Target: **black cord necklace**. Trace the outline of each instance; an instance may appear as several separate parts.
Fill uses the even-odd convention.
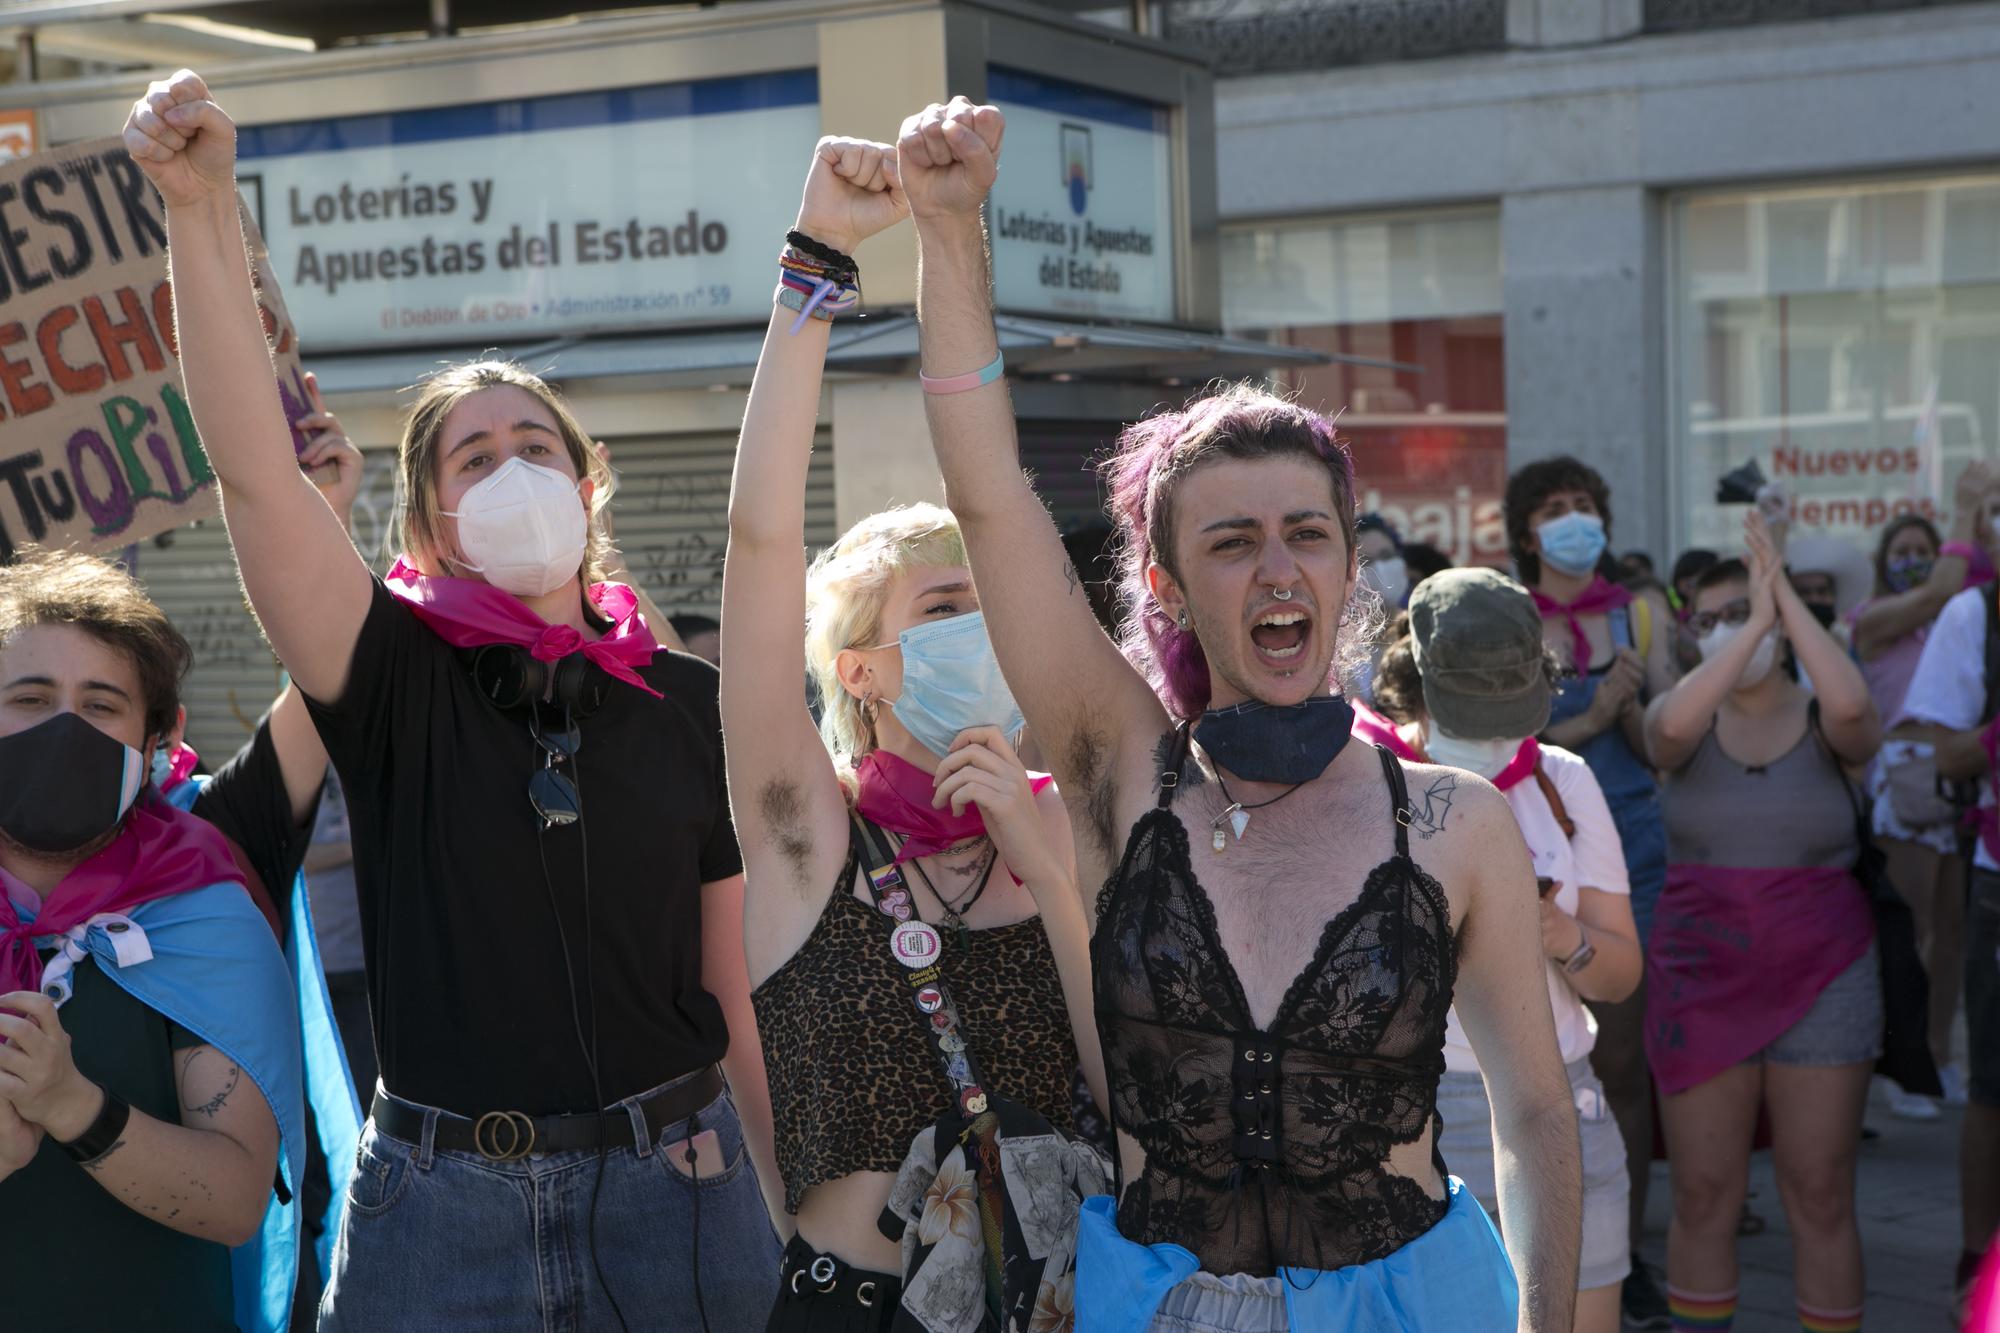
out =
[[[1227,845],[1224,828],[1226,823],[1235,840],[1240,841],[1250,821],[1250,813],[1281,801],[1305,785],[1305,781],[1293,784],[1280,794],[1265,801],[1247,805],[1235,801],[1229,792],[1220,767],[1214,769],[1217,782],[1228,805],[1211,821],[1212,847],[1217,854],[1223,852]]]
[[[968,912],[981,897],[998,861],[997,843],[988,857],[983,871],[974,887],[957,901],[947,900],[939,893],[918,861],[913,858],[910,864],[924,884],[941,906],[946,923],[954,928],[958,944],[962,952],[969,952],[969,931],[962,914]]]

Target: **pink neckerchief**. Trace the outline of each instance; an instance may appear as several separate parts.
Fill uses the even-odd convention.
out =
[[[170,769],[167,782],[161,787],[163,791],[172,789],[190,778],[195,773],[198,763],[198,754],[184,742],[176,746],[170,757]]]
[[[63,934],[103,913],[124,913],[142,903],[226,881],[244,885],[244,878],[222,834],[206,822],[156,799],[145,799],[128,814],[124,828],[110,845],[76,867],[44,898],[32,921],[26,923],[8,893],[0,893],[0,992],[40,989],[42,963],[32,941],[37,937]]]
[[[1515,755],[1503,769],[1491,779],[1494,786],[1504,792],[1533,775],[1539,763],[1539,743],[1536,737],[1528,737],[1523,740]]]
[[[474,648],[507,643],[524,648],[538,661],[554,662],[579,650],[612,676],[658,698],[663,697],[634,670],[650,662],[660,646],[637,608],[637,597],[627,585],[613,583],[594,584],[586,591],[592,607],[612,622],[612,628],[597,641],[586,641],[575,628],[549,624],[510,593],[483,582],[422,574],[401,555],[383,580],[389,591],[410,608],[433,633],[455,648]]]
[[[856,808],[864,817],[905,839],[895,858],[896,863],[934,854],[986,835],[984,819],[976,805],[968,803],[962,814],[954,815],[948,803],[942,810],[931,805],[936,786],[932,775],[894,754],[876,749],[856,764],[857,789]],[[1054,780],[1050,775],[1029,773],[1030,789],[1038,794]]]
[[[1634,597],[1630,590],[1611,583],[1599,574],[1569,604],[1560,603],[1538,590],[1530,589],[1535,606],[1545,620],[1559,615],[1564,618],[1573,636],[1573,658],[1575,669],[1580,673],[1588,669],[1591,655],[1589,639],[1578,620],[1579,615],[1605,613],[1630,604]]]
[[[1364,704],[1352,704],[1354,716],[1351,734],[1366,743],[1382,745],[1399,758],[1412,762],[1429,762],[1426,756],[1406,741],[1393,721]],[[1525,739],[1510,762],[1491,780],[1496,788],[1505,791],[1532,775],[1539,762],[1539,743],[1535,737]]]
[[[1354,717],[1350,734],[1366,743],[1383,746],[1400,759],[1410,762],[1424,762],[1422,756],[1405,741],[1396,725],[1392,720],[1363,703],[1350,701]]]

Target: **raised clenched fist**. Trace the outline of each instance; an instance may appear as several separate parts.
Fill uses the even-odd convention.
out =
[[[896,150],[888,144],[851,138],[825,137],[816,146],[796,224],[797,230],[851,256],[858,243],[908,216],[908,206],[896,178]]]
[[[912,213],[918,221],[977,214],[997,178],[999,156],[1005,125],[1001,111],[991,105],[976,105],[960,95],[946,104],[934,104],[905,120],[897,143],[898,173]]]
[[[170,208],[196,205],[233,186],[237,131],[232,121],[213,100],[202,77],[184,68],[168,78],[150,84],[145,95],[134,103],[123,132],[125,146]]]

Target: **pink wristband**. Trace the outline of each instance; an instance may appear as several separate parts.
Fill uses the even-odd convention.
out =
[[[1001,379],[1004,374],[1004,355],[997,352],[995,358],[988,365],[969,373],[952,377],[934,378],[920,372],[919,377],[922,389],[927,394],[946,395],[964,392],[981,387]]]
[[[1969,588],[1991,581],[1996,573],[1991,559],[1985,550],[1977,544],[1965,542],[1947,541],[1940,548],[1940,556],[1956,556],[1966,560],[1968,567],[1964,586]]]

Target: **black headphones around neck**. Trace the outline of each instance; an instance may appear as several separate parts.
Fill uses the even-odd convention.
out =
[[[513,644],[492,644],[468,651],[467,663],[477,690],[490,704],[504,711],[522,710],[545,701],[565,710],[575,720],[580,721],[597,711],[608,698],[615,681],[582,652],[574,652],[550,664],[534,657],[528,650]]]

